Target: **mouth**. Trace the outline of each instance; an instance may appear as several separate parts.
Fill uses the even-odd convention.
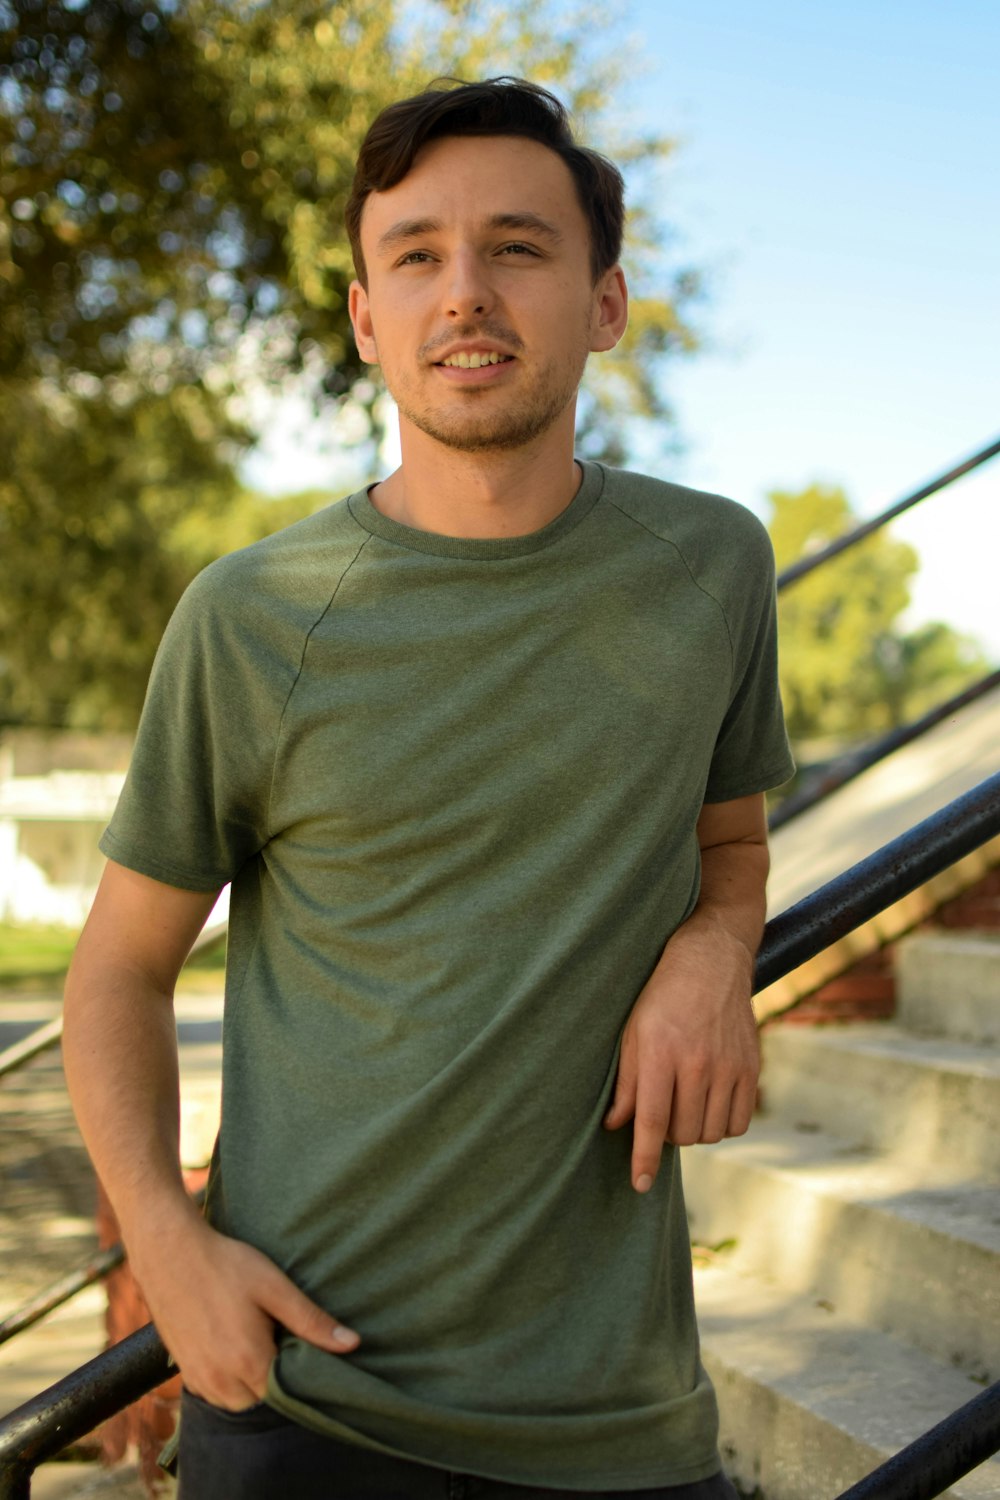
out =
[[[492,351],[484,350],[482,351],[461,351],[451,355],[436,363],[446,368],[478,369],[484,366],[509,362],[513,361],[513,356]]]

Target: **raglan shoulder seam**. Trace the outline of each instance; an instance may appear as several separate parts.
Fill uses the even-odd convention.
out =
[[[370,533],[362,537],[353,555],[343,568],[330,595],[303,636],[299,661],[280,712],[275,732],[272,756],[272,767],[268,791],[268,802],[265,823],[268,838],[271,838],[271,818],[277,771],[278,753],[287,712],[296,688],[303,673],[307,651],[312,636],[332,607],[339,591],[351,570],[372,538]]]
[[[735,678],[736,664],[736,656],[732,633],[727,613],[723,604],[710,589],[705,586],[695,574],[682,548],[673,538],[663,536],[633,514],[610,495],[606,488],[603,498],[624,517],[661,543],[673,549],[683,566],[693,586],[715,605],[722,617],[725,628],[730,653],[731,681]]]

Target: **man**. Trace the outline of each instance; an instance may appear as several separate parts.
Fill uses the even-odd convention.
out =
[[[744,1132],[755,1098],[758,1043],[749,998],[767,865],[762,792],[791,771],[776,685],[771,551],[755,518],[729,501],[573,460],[575,398],[588,353],[613,348],[626,327],[621,178],[607,161],[575,145],[558,101],[529,83],[501,80],[433,90],[387,109],[368,132],[347,213],[357,270],[349,307],[361,355],[381,368],[400,409],[402,464],[386,481],[206,570],[183,598],[160,651],[126,790],[102,846],[111,859],[69,978],[65,1060],[79,1116],[161,1334],[184,1374],[179,1477],[183,1497],[640,1495],[702,1500],[734,1494],[719,1470],[714,1395],[699,1362],[676,1147]],[[221,1131],[204,1222],[185,1199],[177,1163],[177,1081],[171,997],[176,974],[221,885],[233,881]]]

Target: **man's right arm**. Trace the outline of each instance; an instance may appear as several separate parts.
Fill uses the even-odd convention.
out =
[[[275,1348],[274,1323],[337,1355],[353,1350],[359,1337],[315,1305],[263,1253],[210,1229],[185,1192],[179,1161],[179,1088],[173,993],[177,975],[215,900],[215,894],[180,890],[109,861],[70,969],[65,993],[63,1055],[68,1085],[82,1134],[117,1215],[132,1264],[162,1338],[181,1369],[187,1388],[214,1404],[237,1410],[261,1399]]]

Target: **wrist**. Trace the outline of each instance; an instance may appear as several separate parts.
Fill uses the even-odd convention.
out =
[[[190,1253],[193,1242],[210,1230],[198,1206],[187,1193],[182,1181],[178,1180],[176,1188],[160,1191],[142,1203],[134,1206],[126,1223],[122,1224],[123,1236],[131,1264],[141,1282],[143,1267],[157,1264],[166,1259],[182,1264]]]
[[[752,979],[754,965],[762,927],[751,921],[737,923],[728,918],[728,914],[706,907],[699,907],[675,932],[666,944],[661,961],[673,965],[680,960],[716,965],[723,961],[745,971],[748,980]]]

